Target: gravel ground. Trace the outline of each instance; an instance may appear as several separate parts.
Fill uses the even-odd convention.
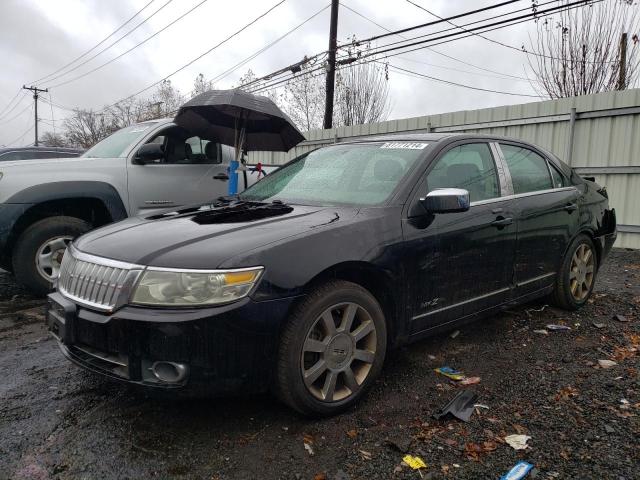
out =
[[[536,302],[461,328],[458,336],[440,335],[391,354],[381,379],[366,400],[353,411],[327,420],[302,419],[267,396],[226,399],[172,400],[151,398],[83,371],[66,362],[43,326],[42,302],[16,287],[9,275],[0,272],[0,448],[0,479],[117,479],[164,478],[189,479],[418,479],[423,478],[496,479],[521,459],[536,465],[529,478],[602,479],[640,479],[640,382],[638,374],[640,360],[640,252],[615,250],[601,271],[594,297],[584,309],[572,314]],[[477,408],[468,424],[454,420],[433,420],[432,414],[463,388],[434,373],[433,369],[448,364],[482,380],[472,388],[489,409]],[[517,451],[504,442],[504,436],[518,433],[530,436],[529,449]],[[422,458],[428,467],[418,472],[401,464],[405,452]],[[572,331],[533,333],[549,323],[571,325]],[[599,359],[614,359],[618,364],[608,369],[598,367]],[[617,321],[614,316],[623,315],[628,322]],[[309,442],[313,456],[303,445]]]

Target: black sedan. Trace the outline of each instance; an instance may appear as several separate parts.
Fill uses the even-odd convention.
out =
[[[616,239],[615,212],[609,207],[605,188],[582,178],[551,154],[528,143],[505,138],[467,135],[424,134],[375,137],[328,146],[293,160],[236,197],[226,197],[209,204],[116,223],[79,237],[65,255],[56,293],[49,294],[48,324],[66,356],[81,366],[119,380],[162,389],[205,390],[210,393],[271,390],[290,406],[304,414],[329,415],[347,408],[361,398],[380,373],[387,350],[469,320],[483,318],[509,306],[547,296],[564,309],[579,309],[590,297],[598,270]]]

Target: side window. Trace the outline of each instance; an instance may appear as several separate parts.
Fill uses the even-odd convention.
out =
[[[162,144],[164,147],[164,160],[157,163],[166,164],[217,164],[222,162],[219,153],[219,147],[217,143],[202,139],[197,136],[185,138],[184,130],[173,127],[162,131],[146,143],[151,143]]]
[[[562,188],[564,185],[564,179],[563,177],[557,169],[549,161],[549,166],[551,173],[552,178],[553,188]]]
[[[500,144],[503,153],[512,178],[514,193],[519,194],[553,188],[546,159],[529,149],[519,146],[504,144]]]
[[[439,188],[461,188],[469,191],[471,202],[500,197],[499,181],[495,165],[489,146],[485,143],[474,143],[457,146],[445,152],[436,162],[434,167],[427,176],[427,184],[429,191]]]

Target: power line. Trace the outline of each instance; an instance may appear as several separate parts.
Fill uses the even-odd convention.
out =
[[[47,82],[52,82],[60,78],[65,76],[81,67],[111,48],[125,38],[135,31],[145,23],[152,18],[167,6],[175,0],[168,0],[168,1],[146,18],[135,26],[135,27],[101,50],[87,59],[68,70],[60,74],[47,79]]]
[[[20,88],[7,104],[0,112],[0,119],[4,114],[4,113],[16,99],[17,97],[24,91]]]
[[[426,48],[433,53],[477,69],[495,74],[497,75],[484,75],[494,78],[513,78],[518,80],[530,82],[530,79],[488,69],[471,63],[441,52],[430,47]],[[406,61],[420,63],[437,68],[447,69],[455,71],[477,75],[483,75],[483,74],[476,72],[472,72],[439,65],[431,64],[417,60],[404,57],[397,57]],[[391,33],[393,31],[378,23],[342,2],[341,5],[355,14],[384,30]],[[400,37],[406,40],[409,39],[400,34],[395,34]]]
[[[495,90],[472,86],[455,82],[431,76],[400,67],[389,63],[388,65],[392,68],[399,71],[398,73],[404,72],[411,75],[411,76],[424,78],[430,80],[448,84],[451,85],[474,90],[492,93],[496,93],[505,95],[538,98],[544,98],[539,95],[535,95]],[[384,64],[376,60],[377,61],[374,62]]]
[[[316,17],[330,6],[328,3],[327,5],[290,30],[267,45],[242,61],[234,65],[224,72],[210,80],[212,82],[220,81],[237,69],[249,62],[265,51],[270,48],[283,39]]]
[[[28,83],[34,84],[54,75],[63,70],[88,54],[94,50],[119,31],[129,23],[152,3],[156,0],[151,0],[146,4],[131,17],[122,24],[115,30],[102,40],[85,52],[57,70],[45,76]]]
[[[121,58],[161,33],[182,19],[209,0],[202,0],[202,1],[174,20],[161,29],[122,53],[106,62],[94,68],[75,77],[50,86],[49,88],[56,88],[67,84],[73,82],[99,70]]]
[[[20,110],[17,114],[12,117],[8,119],[3,120],[0,124],[1,125],[6,124],[14,120],[20,116],[26,111],[33,106],[30,102],[29,104],[26,105],[24,109]]]
[[[540,54],[536,52],[531,52],[524,49],[524,46],[520,48],[505,43],[482,35],[480,34],[474,33],[474,35],[492,43],[499,45],[503,47],[517,51],[517,52],[526,54],[555,60],[566,61],[566,59]],[[409,3],[422,10],[439,19],[444,20],[455,27],[460,29],[466,32],[468,32],[464,27],[457,24],[451,21],[445,19],[411,0],[405,0]],[[608,63],[617,63],[617,59],[616,61],[611,61]],[[551,3],[552,2],[547,2],[544,4]],[[593,63],[592,61],[587,63]]]
[[[105,107],[98,112],[103,112],[109,108],[114,106],[118,103],[138,95],[158,85],[169,78],[183,70],[230,40],[257,22],[279,6],[283,4],[286,0],[280,0],[263,13],[258,16],[238,30],[233,33],[203,53],[193,59],[168,75],[144,88]]]
[[[475,31],[482,30],[485,32],[503,28],[527,21],[531,18],[549,15],[559,10],[577,8],[592,0],[580,0],[565,5],[553,7],[533,13],[517,16],[491,23],[474,27],[468,30],[470,35],[462,35],[463,32],[455,32],[428,39],[425,39],[401,45],[395,45],[402,42],[394,42],[380,46],[369,52],[364,56],[360,56],[359,59],[365,58],[372,55],[377,55],[419,45],[423,45],[428,42],[433,42],[438,40],[446,40],[435,44],[437,45],[462,38],[466,38],[473,35]],[[421,47],[411,50],[406,50],[400,53],[404,53],[421,49],[426,47]],[[458,37],[451,40],[447,40],[452,37]],[[352,61],[356,61],[355,57]]]
[[[431,38],[408,44],[387,48],[390,44],[384,45],[363,55],[341,60],[337,63],[346,64],[358,61],[360,62],[364,59],[372,56],[408,48],[408,47],[420,45],[412,49],[401,51],[397,53],[385,55],[384,58],[386,58],[423,49],[435,45],[445,44],[471,35],[461,35],[465,32],[455,32],[434,38]],[[527,21],[533,16],[542,17],[549,15],[560,8],[569,10],[580,7],[590,0],[582,0],[560,7],[555,7],[534,13],[511,18],[490,24],[474,27],[475,30],[484,29],[491,31],[503,28]],[[245,85],[245,87],[266,80],[270,80],[277,75],[283,74],[289,71],[293,72],[300,71],[292,68],[305,64],[307,60],[303,60],[287,67],[286,67],[254,80]],[[259,89],[270,88],[287,81],[287,78],[272,83],[265,87]],[[443,40],[438,43],[425,45],[428,42],[432,42],[437,40]],[[394,35],[407,29],[405,29],[394,32]],[[363,43],[366,41],[360,41],[357,43]],[[289,78],[293,78],[293,74]]]

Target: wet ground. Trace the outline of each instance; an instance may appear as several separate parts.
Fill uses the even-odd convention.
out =
[[[382,376],[369,397],[350,413],[326,420],[304,420],[267,396],[246,398],[172,401],[149,398],[72,366],[63,357],[43,326],[42,302],[16,287],[11,276],[0,274],[0,479],[130,479],[153,478],[198,479],[418,479],[423,478],[496,479],[521,459],[536,465],[529,479],[640,479],[640,344],[640,252],[616,250],[602,270],[592,301],[577,313],[568,313],[536,302],[465,327],[453,338],[447,333],[392,353]],[[468,424],[454,420],[433,420],[432,414],[463,388],[432,371],[445,364],[482,379],[473,389],[487,408],[477,407]],[[527,449],[517,451],[503,441],[510,433],[530,436]],[[405,453],[421,457],[428,466],[419,472],[401,464]],[[570,326],[573,330],[533,333],[551,323]],[[599,366],[597,360],[614,360],[616,365],[606,369]]]

